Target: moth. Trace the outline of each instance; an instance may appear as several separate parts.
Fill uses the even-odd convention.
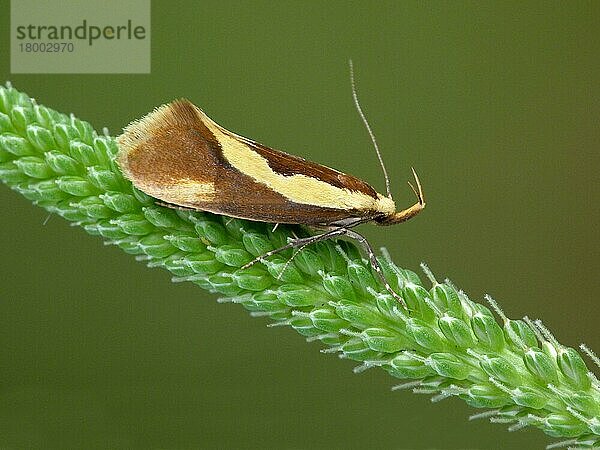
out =
[[[350,64],[353,100],[372,140],[386,181],[386,195],[382,195],[361,179],[311,161],[276,150],[227,130],[213,121],[199,108],[186,99],[179,99],[159,107],[141,119],[131,122],[117,139],[119,148],[118,161],[124,175],[141,191],[159,200],[160,204],[170,207],[206,211],[235,218],[278,224],[299,224],[322,230],[319,234],[291,240],[288,244],[260,256],[244,266],[246,268],[270,256],[290,248],[296,249],[294,255],[308,245],[328,239],[345,236],[358,242],[366,252],[373,268],[389,293],[404,305],[403,300],[390,286],[370,244],[365,237],[352,229],[361,223],[373,222],[379,225],[391,225],[403,222],[417,215],[426,205],[418,176],[413,168],[416,188],[408,182],[418,199],[415,204],[398,212],[390,191],[389,178],[374,136],[358,101],[352,68]]]

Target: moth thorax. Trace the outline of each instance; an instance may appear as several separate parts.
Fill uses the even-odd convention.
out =
[[[394,214],[396,211],[396,206],[394,201],[391,197],[386,197],[378,193],[378,198],[375,203],[375,210],[383,215],[387,215],[386,216]]]

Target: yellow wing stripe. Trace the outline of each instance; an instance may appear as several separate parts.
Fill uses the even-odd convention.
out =
[[[251,177],[257,182],[265,185],[295,203],[338,209],[374,210],[382,212],[395,211],[395,206],[392,200],[382,196],[377,199],[363,193],[333,186],[323,181],[301,174],[296,174],[289,176],[276,173],[270,167],[267,160],[247,145],[240,141],[240,138],[227,131],[214,122],[200,110],[197,110],[202,120],[221,145],[223,155],[231,165],[239,171]]]

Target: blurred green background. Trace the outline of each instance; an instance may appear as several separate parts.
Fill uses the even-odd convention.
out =
[[[429,206],[417,219],[393,228],[361,227],[375,246],[387,246],[398,264],[415,270],[425,260],[440,278],[449,277],[476,300],[489,293],[499,300],[508,316],[542,318],[564,344],[575,346],[583,340],[600,351],[598,291],[598,269],[600,101],[600,2],[420,2],[210,1],[152,2],[152,73],[148,75],[10,75],[8,61],[8,3],[4,0],[0,17],[0,74],[43,104],[89,121],[98,129],[106,125],[114,135],[132,119],[177,96],[187,96],[226,127],[264,143],[362,177],[382,191],[384,187],[377,160],[351,101],[347,59],[353,57],[360,97],[386,158],[396,200],[402,207],[414,201],[407,184],[411,165],[419,170]],[[287,328],[266,329],[267,320],[250,318],[241,307],[217,304],[215,297],[190,284],[171,284],[169,273],[149,268],[57,217],[50,217],[8,188],[1,189],[0,316],[0,448],[317,448],[478,449],[541,448],[550,440],[534,429],[509,434],[502,425],[466,421],[473,411],[456,398],[432,405],[427,397],[388,390],[397,381],[375,369],[358,376],[352,373],[353,363],[319,353],[320,344],[310,344]]]

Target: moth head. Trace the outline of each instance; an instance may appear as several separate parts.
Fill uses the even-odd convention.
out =
[[[390,194],[388,197],[380,196],[377,202],[378,207],[377,209],[381,214],[373,220],[380,225],[391,225],[403,222],[413,217],[423,210],[426,205],[422,188],[420,181],[414,169],[412,169],[416,186],[409,182],[407,182],[417,197],[417,202],[410,207],[400,211],[396,211],[394,202]],[[393,210],[389,210],[390,206]]]

